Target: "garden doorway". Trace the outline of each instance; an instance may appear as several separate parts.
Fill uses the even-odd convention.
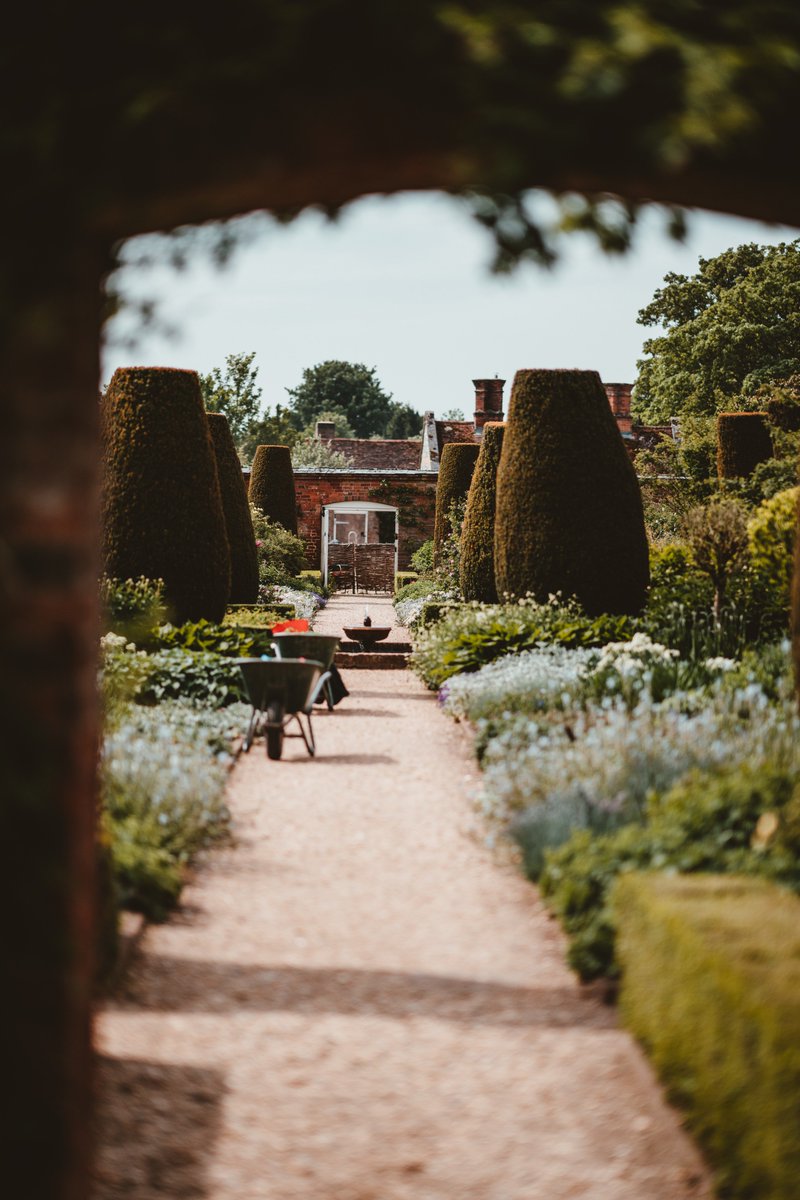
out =
[[[384,504],[359,501],[350,501],[327,505],[323,507],[321,568],[325,584],[334,583],[342,590],[392,593],[398,564],[399,513],[396,507]]]

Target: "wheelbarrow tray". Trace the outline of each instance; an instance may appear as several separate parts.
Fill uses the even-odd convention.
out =
[[[236,660],[242,675],[247,696],[252,708],[250,723],[245,739],[244,750],[248,751],[255,737],[264,733],[268,757],[276,759],[281,757],[284,736],[302,736],[309,754],[314,756],[315,746],[311,716],[317,694],[327,681],[328,675],[321,662],[307,659],[281,658],[271,659],[250,658]],[[300,733],[286,733],[287,727],[296,721]],[[302,723],[305,716],[307,728]]]
[[[340,644],[339,636],[304,632],[287,632],[274,635],[272,645],[279,658],[304,658],[319,661],[327,672],[331,671],[335,656]],[[320,690],[324,696],[329,711],[333,710],[335,702],[330,680],[328,680]],[[321,702],[318,691],[318,702]]]

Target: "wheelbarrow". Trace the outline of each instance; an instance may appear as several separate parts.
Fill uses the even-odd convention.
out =
[[[236,660],[241,672],[252,712],[243,748],[247,752],[258,734],[264,734],[267,755],[270,759],[279,760],[282,754],[284,737],[302,737],[309,755],[313,757],[316,749],[311,717],[314,703],[329,676],[320,662],[311,660],[287,658],[271,659],[250,658]],[[287,728],[295,722],[300,732],[287,733]]]
[[[279,659],[284,660],[288,658],[305,659],[320,662],[328,676],[321,688],[329,710],[333,710],[335,701],[331,686],[330,674],[336,652],[341,640],[335,636],[311,633],[282,632],[274,635],[272,645]]]

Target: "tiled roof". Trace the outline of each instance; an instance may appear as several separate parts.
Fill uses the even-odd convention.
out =
[[[435,421],[438,444],[440,453],[445,444],[452,443],[472,443],[476,441],[474,423],[470,421],[448,421],[439,420]]]
[[[350,459],[353,467],[357,469],[383,469],[418,470],[420,465],[421,451],[421,441],[417,439],[361,439],[334,438],[325,440],[326,445]]]

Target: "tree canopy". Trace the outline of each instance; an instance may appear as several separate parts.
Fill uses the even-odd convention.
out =
[[[775,246],[743,245],[730,249],[710,260],[700,259],[698,272],[692,276],[670,273],[650,303],[639,314],[639,324],[660,327],[664,331],[646,341],[634,393],[633,412],[644,423],[663,423],[673,416],[708,415],[730,407],[758,408],[759,401],[752,396],[762,384],[788,377],[800,371],[800,240]]]
[[[258,368],[253,363],[255,352],[226,355],[224,374],[217,366],[209,374],[199,376],[204,405],[207,411],[225,415],[234,441],[238,446],[247,435],[259,416],[262,390],[256,383]]]
[[[361,363],[354,363],[338,360],[328,360],[304,370],[302,382],[296,387],[286,390],[291,398],[290,407],[298,429],[312,426],[321,414],[333,412],[341,414],[356,436],[364,439],[374,435],[383,435],[394,408],[390,393],[385,392],[376,375],[376,369]]]

